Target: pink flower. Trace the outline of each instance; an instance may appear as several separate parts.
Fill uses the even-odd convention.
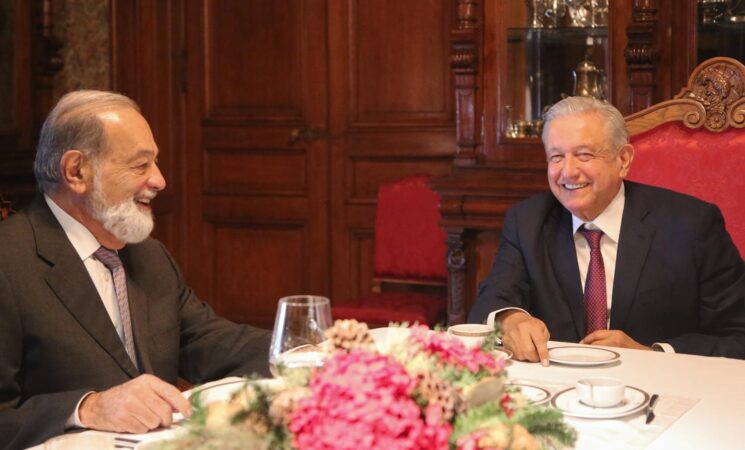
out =
[[[411,327],[411,341],[428,354],[437,356],[444,364],[452,365],[460,369],[466,370],[476,373],[481,370],[485,370],[491,374],[495,374],[501,371],[504,367],[505,361],[499,360],[493,355],[484,352],[478,347],[469,348],[464,345],[463,342],[445,333],[435,333],[429,332],[428,328],[423,326]]]
[[[294,434],[293,445],[300,450],[333,449],[343,450],[380,449],[390,450],[447,449],[451,426],[441,421],[442,411],[427,411],[423,420],[419,405],[410,397],[417,381],[408,374],[403,366],[389,356],[354,351],[334,355],[312,378],[310,383],[311,395],[299,401],[298,406],[289,416],[289,429]]]

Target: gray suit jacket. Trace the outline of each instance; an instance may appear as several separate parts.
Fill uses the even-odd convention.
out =
[[[722,214],[716,206],[679,193],[626,181],[626,198],[619,240],[611,310],[611,328],[622,330],[642,344],[650,345],[655,342],[669,342],[677,352],[745,358],[745,265],[725,228]],[[576,342],[583,338],[585,325],[582,288],[572,232],[571,215],[549,191],[527,199],[509,210],[505,220],[500,247],[491,273],[481,286],[477,300],[469,315],[469,321],[482,322],[491,311],[513,306],[521,307],[545,322],[553,340]]]
[[[13,449],[35,445],[50,437],[64,432],[64,425],[84,392],[104,390],[140,375],[129,358],[121,342],[85,267],[41,196],[25,210],[0,223],[0,448]],[[126,246],[120,253],[126,272],[134,338],[142,371],[174,384],[179,376],[196,383],[231,375],[268,372],[267,362],[270,333],[265,330],[235,324],[219,317],[187,287],[175,262],[161,243],[152,238],[139,244]]]

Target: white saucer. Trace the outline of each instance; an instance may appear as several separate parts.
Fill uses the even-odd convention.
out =
[[[567,416],[580,418],[597,419],[609,419],[621,417],[632,414],[644,409],[647,405],[650,398],[649,394],[642,390],[631,386],[627,386],[624,399],[619,405],[608,407],[593,407],[585,404],[580,401],[575,388],[569,388],[556,394],[551,400],[551,406],[560,410]]]
[[[550,399],[551,395],[549,391],[541,387],[534,385],[525,383],[517,382],[509,383],[508,386],[513,386],[519,388],[524,397],[533,405],[539,405],[545,403]]]
[[[614,351],[602,348],[580,345],[576,346],[565,346],[548,348],[549,362],[567,365],[584,366],[605,365],[620,360],[620,354]]]

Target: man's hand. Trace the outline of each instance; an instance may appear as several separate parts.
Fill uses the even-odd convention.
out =
[[[646,350],[652,350],[651,347],[644,346],[628,336],[627,334],[619,330],[598,330],[586,336],[580,342],[580,344],[587,344],[637,349]]]
[[[91,394],[84,399],[79,408],[79,416],[82,424],[91,429],[106,431],[138,433],[143,433],[162,426],[167,428],[172,422],[172,413],[178,411],[188,418],[191,414],[190,402],[181,394],[177,388],[152,375],[145,374],[125,383],[104,391]]]
[[[503,334],[503,343],[504,347],[512,351],[516,360],[530,361],[535,362],[540,361],[542,365],[548,366],[548,350],[547,345],[550,335],[545,323],[538,319],[533,317],[522,311],[518,310],[509,310],[499,314],[498,320],[500,321]]]

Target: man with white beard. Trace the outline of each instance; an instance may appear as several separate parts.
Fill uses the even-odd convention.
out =
[[[174,385],[179,375],[195,384],[227,376],[267,372],[268,331],[232,323],[219,317],[187,287],[176,263],[161,243],[149,237],[154,225],[150,202],[167,185],[157,165],[158,149],[148,124],[133,101],[116,93],[97,91],[75,91],[63,97],[48,116],[42,128],[34,169],[41,193],[30,206],[0,224],[0,449],[25,448],[76,428],[139,433],[171,424],[173,412],[190,416],[190,405]]]

